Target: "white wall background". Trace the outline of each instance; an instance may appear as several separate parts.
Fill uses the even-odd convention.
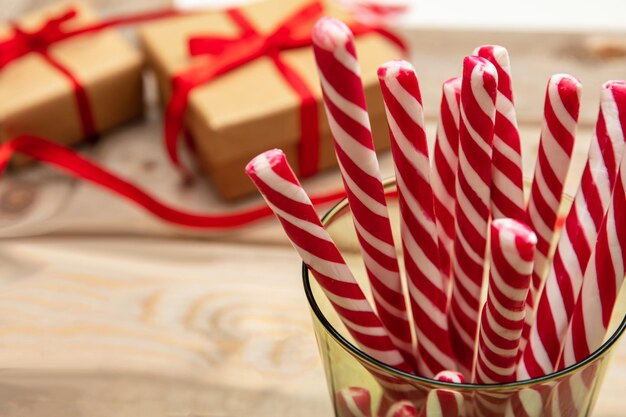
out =
[[[345,3],[354,2],[372,2],[392,4],[409,4],[410,12],[402,20],[407,26],[430,27],[443,27],[495,29],[526,30],[626,31],[626,0],[421,0],[338,0]],[[175,4],[183,8],[202,7],[221,7],[246,3],[255,0],[172,0]]]
[[[564,30],[587,31],[626,31],[626,0],[435,0],[410,0],[411,10],[406,19],[406,24],[424,27],[434,26],[435,27],[448,26],[464,28],[484,28],[520,30]]]

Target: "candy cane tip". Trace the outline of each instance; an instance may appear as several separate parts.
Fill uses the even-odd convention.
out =
[[[353,37],[352,33],[346,24],[337,19],[329,17],[323,17],[317,21],[313,29],[312,36],[312,41],[316,46],[332,52],[339,47],[346,44],[351,41]]]
[[[568,74],[555,74],[550,77],[550,83],[557,85],[561,92],[575,92],[579,97],[582,87],[582,85],[579,80],[572,76]]]
[[[463,64],[464,74],[469,78],[471,78],[471,74],[473,71],[477,71],[481,73],[485,73],[490,75],[497,80],[497,71],[494,65],[490,62],[484,58],[477,56],[471,55],[464,58]]]
[[[442,85],[444,89],[449,88],[460,88],[462,81],[461,77],[452,77],[443,82],[443,85]]]
[[[601,101],[606,102],[615,101],[617,105],[618,110],[625,105],[626,95],[626,81],[618,80],[611,80],[604,83],[602,87],[601,94]]]
[[[508,218],[500,218],[492,221],[491,226],[492,231],[491,233],[492,237],[498,235],[500,240],[499,244],[508,248],[507,250],[516,252],[524,259],[532,259],[538,239],[536,235],[529,226],[516,220]]]
[[[601,91],[601,104],[603,111],[607,112],[604,117],[610,117],[622,119],[626,113],[626,81],[618,80],[611,80],[603,84]]]
[[[473,67],[477,65],[486,65],[484,66],[491,65],[491,64],[488,60],[480,56],[474,55],[467,55],[469,56],[465,56],[463,62],[464,66],[469,66]]]
[[[499,231],[509,231],[513,233],[521,239],[529,243],[533,244],[537,244],[537,238],[536,234],[532,231],[530,227],[525,224],[514,219],[508,218],[500,218],[492,221],[491,227]]]
[[[548,85],[548,93],[551,102],[554,109],[562,108],[560,121],[565,124],[572,137],[575,131],[579,115],[580,107],[580,99],[582,88],[582,84],[574,77],[568,74],[554,74],[550,79]],[[565,139],[570,139],[566,135]]]
[[[602,86],[603,89],[614,89],[612,88],[621,89],[626,88],[626,81],[622,80],[610,80],[605,82]]]
[[[286,160],[285,155],[283,151],[279,149],[271,149],[260,154],[255,157],[246,165],[245,170],[246,174],[250,175],[261,170],[270,168],[282,163]]]
[[[412,64],[404,60],[392,60],[385,63],[379,67],[377,73],[380,80],[389,80],[400,77],[405,76],[409,76],[415,73],[415,70]]]
[[[474,50],[473,55],[479,56],[484,58],[488,58],[493,57],[500,66],[508,69],[510,66],[510,60],[509,55],[507,49],[502,46],[498,45],[484,45],[479,47]]]
[[[498,76],[497,70],[493,64],[484,58],[476,56],[465,56],[463,63],[463,70],[464,78],[468,80],[475,89],[484,89],[494,101],[497,88]]]
[[[464,383],[465,379],[462,373],[456,371],[444,370],[435,375],[435,379],[439,381],[453,383]]]

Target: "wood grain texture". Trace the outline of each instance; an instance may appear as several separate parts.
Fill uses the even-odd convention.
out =
[[[3,284],[0,293],[0,370],[0,416],[49,415],[49,407],[56,407],[66,415],[134,415],[197,415],[201,416],[272,415],[329,416],[329,405],[309,315],[301,285],[299,262],[291,247],[260,248],[252,246],[122,238],[44,238],[33,240],[3,241],[0,245]]]

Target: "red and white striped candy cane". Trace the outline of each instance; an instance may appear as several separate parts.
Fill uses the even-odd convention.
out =
[[[463,395],[457,391],[442,388],[440,389],[434,389],[429,392],[426,402],[420,417],[459,417],[463,411],[464,401]],[[462,373],[451,371],[443,371],[435,376],[435,379],[443,382],[458,383],[465,383]]]
[[[483,277],[490,211],[491,157],[491,148],[494,130],[495,104],[497,89],[497,72],[493,65],[483,58],[472,56],[464,58],[461,98],[461,118],[459,136],[459,155],[456,186],[455,228],[452,293],[449,314],[450,331],[453,349],[458,360],[459,368],[464,374],[469,376],[473,368],[476,344]]]
[[[336,398],[337,412],[339,417],[372,417],[371,408],[371,396],[369,390],[361,387],[349,387],[340,390],[335,394]]]
[[[521,334],[524,323],[525,301],[530,287],[534,249],[537,241],[536,235],[525,225],[514,219],[495,219],[491,225],[490,275],[487,301],[482,311],[479,336],[478,355],[474,377],[475,382],[483,384],[505,383],[515,381],[515,371]],[[476,392],[474,398],[476,414],[482,417],[502,417],[511,399],[511,393],[504,391],[485,391]]]
[[[578,370],[561,378],[556,386],[551,390],[544,413],[545,417],[560,417],[579,416],[584,415],[589,408],[591,396],[599,369],[598,363]]]
[[[591,143],[580,186],[571,209],[567,217],[554,257],[553,263],[537,307],[537,316],[542,318],[534,322],[525,351],[520,361],[517,374],[519,380],[540,377],[554,371],[562,348],[563,340],[573,312],[582,284],[583,274],[596,241],[599,228],[608,208],[624,146],[626,123],[626,83],[619,81],[611,81],[604,84],[601,93],[600,108],[594,136]]]
[[[321,18],[313,28],[313,46],[323,93],[327,117],[334,142],[337,157],[353,218],[378,315],[407,362],[414,366],[416,362],[407,310],[385,198],[377,157],[375,152],[361,79],[352,34],[346,25],[334,18]]]
[[[411,402],[406,400],[402,400],[394,403],[389,408],[387,412],[384,416],[379,417],[417,417],[418,415],[417,409],[415,407]]]
[[[490,275],[487,301],[482,311],[476,368],[474,380],[481,384],[505,383],[515,381],[515,371],[521,334],[525,316],[525,301],[529,290],[533,263],[533,258],[537,237],[527,226],[514,219],[495,219],[491,225]]]
[[[255,184],[279,220],[291,242],[322,288],[344,324],[359,346],[365,353],[389,365],[408,372],[412,369],[405,361],[393,344],[387,332],[370,305],[329,234],[323,227],[312,204],[306,193],[302,188],[287,161],[283,152],[279,150],[270,150],[254,158],[246,167],[246,172]]]
[[[565,335],[563,352],[557,369],[562,369],[583,360],[600,347],[604,340],[614,307],[625,277],[626,249],[626,158],[622,158],[617,182],[614,188],[610,206],[600,229],[596,243],[584,276],[581,290],[575,306],[570,325]]]
[[[534,299],[541,289],[548,265],[549,254],[556,228],[559,207],[561,202],[564,184],[568,173],[572,155],[579,113],[581,85],[574,77],[564,74],[557,74],[550,78],[547,88],[544,109],[544,115],[537,161],[527,211],[529,224],[536,234],[538,238],[531,294]]]
[[[461,90],[461,78],[457,77],[445,81],[442,88],[442,96],[436,138],[434,146],[431,180],[434,197],[434,202],[441,272],[447,294],[449,293],[451,276],[451,259],[453,252],[454,226],[454,210],[456,197],[455,184],[458,161],[459,113],[459,106]]]
[[[401,233],[407,284],[418,350],[418,371],[423,376],[432,378],[441,370],[455,369],[455,361],[451,348],[446,317],[447,293],[439,268],[439,254],[437,241],[432,189],[430,183],[430,166],[419,85],[413,66],[405,61],[391,61],[380,67],[378,73],[387,115],[396,175],[401,221]]]
[[[544,116],[538,154],[529,202],[527,207],[528,223],[537,235],[538,239],[534,260],[534,267],[531,290],[527,302],[526,326],[522,336],[522,351],[524,350],[535,315],[536,302],[542,288],[549,266],[550,252],[556,230],[558,213],[561,202],[564,184],[569,170],[577,125],[580,103],[581,84],[571,75],[558,74],[552,76],[548,83],[544,108]]]
[[[485,58],[494,65],[498,73],[498,93],[496,101],[496,113],[493,144],[492,167],[491,202],[492,217],[495,219],[500,218],[511,218],[522,222],[526,221],[522,166],[521,145],[513,99],[510,62],[508,52],[504,47],[496,45],[485,45],[476,49],[473,54]]]
[[[461,384],[465,383],[465,378],[460,372],[448,370],[445,370],[440,372],[436,375],[434,379],[442,382],[455,383]]]
[[[542,391],[549,391],[549,389],[539,390],[531,388],[523,388],[512,396],[507,404],[504,417],[542,417],[544,410],[544,395],[542,395]]]

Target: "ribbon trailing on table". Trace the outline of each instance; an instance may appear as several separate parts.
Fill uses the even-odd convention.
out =
[[[143,22],[182,14],[181,12],[171,9],[113,18],[82,26],[76,29],[69,30],[63,28],[64,24],[72,21],[78,15],[75,9],[71,8],[57,16],[52,17],[43,23],[39,29],[29,32],[19,27],[16,23],[11,23],[13,35],[7,39],[0,42],[0,71],[13,62],[31,53],[36,53],[43,57],[47,63],[56,69],[70,81],[76,102],[84,137],[89,138],[94,137],[96,133],[94,118],[84,86],[67,68],[49,53],[49,48],[56,43],[81,35],[98,32],[104,29],[127,24]]]
[[[272,211],[264,204],[248,209],[224,213],[202,214],[183,211],[167,205],[127,180],[123,179],[80,155],[74,150],[39,137],[30,135],[23,135],[14,138],[0,145],[0,178],[4,172],[12,155],[16,152],[21,153],[59,169],[64,172],[110,191],[140,206],[160,219],[172,224],[191,228],[220,230],[238,228],[272,215]],[[311,201],[316,205],[334,202],[344,197],[346,193],[342,190],[326,193],[311,197]]]
[[[279,72],[300,99],[300,135],[299,156],[300,176],[306,177],[317,173],[319,164],[319,145],[320,137],[317,104],[312,92],[303,78],[281,58],[281,51],[311,46],[311,30],[315,22],[322,16],[323,7],[317,0],[304,6],[291,15],[286,17],[273,31],[263,34],[258,31],[239,9],[227,9],[226,14],[238,28],[240,32],[238,37],[232,38],[217,36],[192,37],[189,41],[189,51],[192,56],[211,55],[213,59],[197,61],[174,77],[172,81],[172,93],[166,106],[164,133],[165,145],[171,161],[176,167],[185,172],[178,155],[178,142],[184,127],[184,119],[189,97],[193,89],[203,85],[226,73],[264,56],[271,58]],[[353,22],[350,27],[355,36],[376,32],[390,40],[406,52],[406,47],[400,39],[384,29],[374,28]]]

